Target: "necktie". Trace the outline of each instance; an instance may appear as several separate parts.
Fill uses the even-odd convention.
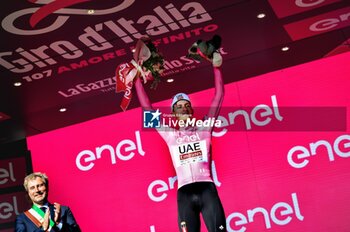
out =
[[[47,209],[48,208],[44,206],[39,208],[41,209],[44,213],[45,213]]]
[[[39,208],[41,209],[45,214],[46,212],[49,208],[50,207],[44,206],[43,206]],[[56,230],[52,230],[50,231],[54,231]]]

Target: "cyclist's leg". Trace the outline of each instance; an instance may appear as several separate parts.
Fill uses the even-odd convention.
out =
[[[203,218],[205,223],[208,230],[208,232],[221,232],[226,231],[226,220],[224,210],[216,189],[215,185],[212,183],[208,183],[208,187],[203,191],[202,196],[202,205],[203,203],[202,212]]]
[[[179,230],[182,232],[181,223],[185,223],[187,230],[185,231],[190,232],[200,232],[200,212],[197,202],[198,204],[198,198],[197,194],[193,193],[192,189],[190,188],[185,188],[183,187],[178,190],[177,196],[178,210],[178,222]]]

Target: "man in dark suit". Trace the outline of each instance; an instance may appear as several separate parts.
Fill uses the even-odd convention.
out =
[[[61,205],[57,203],[52,204],[48,202],[48,179],[46,175],[40,172],[36,172],[29,175],[25,178],[24,182],[24,186],[27,192],[29,197],[33,204],[33,207],[17,216],[16,220],[15,231],[18,232],[37,232],[50,231],[73,232],[79,232],[81,231],[69,207]]]

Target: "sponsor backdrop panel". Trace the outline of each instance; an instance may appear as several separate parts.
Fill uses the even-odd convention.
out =
[[[30,155],[27,150],[25,140],[20,140],[15,142],[6,144],[0,147],[0,232],[13,231],[14,222],[18,214],[28,209],[30,206],[27,196],[23,186],[23,180],[27,173],[31,172],[31,164]]]
[[[274,227],[279,231],[329,231],[333,230],[342,231],[348,231],[349,224],[339,223],[346,218],[341,215],[349,211],[344,202],[349,203],[348,195],[350,188],[346,181],[349,177],[349,149],[348,144],[350,136],[346,123],[349,113],[348,109],[350,98],[347,89],[349,85],[348,77],[350,72],[346,65],[348,54],[332,59],[325,59],[292,68],[279,71],[237,83],[240,93],[240,98],[243,106],[254,106],[260,104],[277,107],[272,110],[270,125],[274,123],[273,127],[265,126],[261,129],[256,123],[252,125],[252,129],[247,133],[248,143],[251,150],[253,161],[253,167],[256,173],[257,188],[262,201],[259,205],[270,207],[277,202],[277,199],[282,198],[288,202],[293,194],[297,197],[300,208],[300,216],[296,215],[296,210],[290,215],[292,220],[285,229],[279,228],[277,221],[271,221],[272,232]],[[247,227],[255,231],[260,231],[260,227]],[[259,121],[263,121],[269,117],[258,117]],[[275,104],[271,99],[271,95],[276,100]],[[277,217],[281,220],[286,217]],[[338,220],[338,225],[333,224]]]
[[[327,5],[337,2],[340,2],[340,0],[329,0],[315,1],[289,0],[282,1],[276,0],[269,0],[269,2],[271,6],[274,10],[276,14],[279,18],[281,18],[300,13],[306,11],[312,10]]]
[[[223,39],[221,51],[226,60],[237,60],[242,67],[246,57],[252,64],[251,56],[264,50],[278,48],[294,41],[337,30],[340,37],[348,38],[344,32],[349,25],[348,15],[349,7],[344,7],[346,0],[300,1],[285,0],[255,1],[230,0],[212,1],[208,0],[196,1],[147,1],[147,5],[142,1],[126,0],[120,1],[104,0],[102,5],[99,1],[36,1],[14,1],[3,4],[0,14],[1,34],[4,42],[0,44],[0,71],[11,78],[0,79],[1,86],[8,86],[18,81],[22,81],[22,88],[19,94],[20,102],[23,102],[24,114],[31,124],[40,129],[53,127],[50,120],[42,120],[42,116],[47,114],[49,118],[58,105],[74,105],[84,101],[96,107],[99,105],[92,100],[99,98],[117,102],[120,96],[114,96],[115,76],[115,68],[117,64],[130,61],[133,47],[141,36],[150,36],[165,56],[165,79],[180,74],[184,78],[191,78],[192,72],[202,67],[186,57],[187,50],[191,44],[199,39],[210,39],[215,34],[221,35]],[[266,65],[254,67],[255,74],[279,67],[283,64],[282,60],[278,66],[271,64],[269,59],[265,59]],[[311,46],[331,49],[339,45],[336,35],[332,40]],[[322,48],[317,53],[304,51],[299,54],[298,62],[303,62],[307,57],[305,53],[319,59]],[[244,70],[230,78],[231,82],[248,76]],[[268,16],[264,19],[260,20],[255,16],[263,11]],[[100,115],[107,115],[117,111],[105,110]],[[90,120],[89,114],[85,112],[83,117]],[[11,96],[3,90],[4,98]],[[208,87],[199,85],[200,90]],[[288,58],[289,64],[294,63]],[[158,100],[165,98],[161,95]],[[265,63],[261,60],[256,63]],[[172,84],[181,83],[177,81]]]
[[[6,43],[0,44],[0,70],[17,80],[21,80],[25,86],[24,97],[30,96],[31,102],[27,104],[29,113],[40,111],[43,106],[37,102],[43,102],[41,91],[45,88],[45,108],[55,107],[57,101],[67,104],[88,97],[113,94],[115,90],[115,69],[117,64],[130,61],[132,57],[132,51],[138,39],[143,36],[150,36],[160,50],[166,52],[166,77],[180,71],[184,73],[195,68],[195,62],[185,57],[190,46],[199,39],[209,39],[216,33],[225,37],[224,21],[234,21],[239,25],[236,19],[230,18],[232,7],[241,1],[222,1],[214,3],[213,1],[162,1],[148,1],[146,5],[142,1],[127,0],[123,1],[106,1],[101,5],[88,1],[84,4],[74,4],[74,1],[65,3],[53,2],[43,5],[37,2],[22,1],[15,8],[8,4],[0,14],[4,36]],[[226,53],[233,50],[234,44],[227,43]],[[88,9],[95,9],[95,14],[88,16]],[[55,13],[51,9],[60,9]],[[226,38],[228,42],[230,38],[227,34]]]
[[[334,30],[347,27],[350,25],[349,21],[346,18],[350,9],[350,7],[346,7],[342,9],[336,10],[300,21],[295,22],[285,25],[284,26],[286,30],[293,40],[297,40]]]
[[[228,123],[224,128],[216,128],[213,139],[213,158],[212,167],[214,174],[214,179],[225,208],[229,231],[347,231],[350,226],[347,216],[350,212],[348,207],[350,188],[346,181],[350,178],[349,147],[350,139],[348,121],[349,96],[346,91],[350,85],[348,78],[350,74],[346,64],[350,57],[350,52],[328,58],[256,77],[243,81],[225,85],[226,94],[220,119]],[[126,112],[100,118],[28,138],[28,145],[31,150],[34,170],[46,172],[51,180],[50,199],[70,206],[84,231],[102,231],[120,229],[131,231],[177,231],[176,198],[176,177],[166,145],[156,132],[142,128],[142,110],[138,108]],[[205,106],[209,104],[213,93],[213,89],[190,94],[195,105]],[[168,106],[170,100],[154,104],[158,106]]]

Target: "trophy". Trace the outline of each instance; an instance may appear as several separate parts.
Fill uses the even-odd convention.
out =
[[[221,66],[222,62],[222,58],[218,50],[220,48],[221,44],[221,37],[218,35],[214,35],[213,38],[207,41],[199,40],[194,43],[188,50],[188,52],[187,57],[188,57],[201,62],[204,59],[208,60],[213,63],[214,66],[217,67]]]

